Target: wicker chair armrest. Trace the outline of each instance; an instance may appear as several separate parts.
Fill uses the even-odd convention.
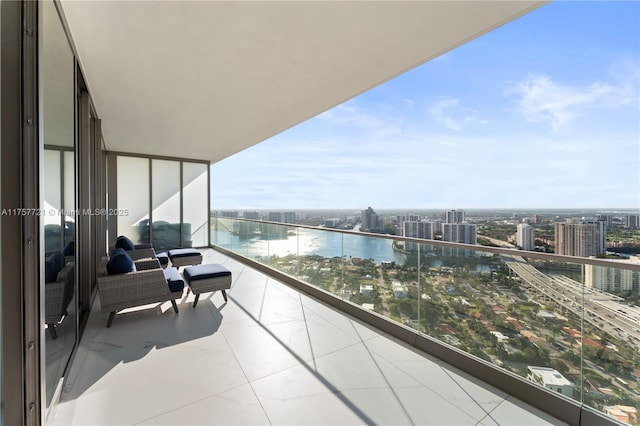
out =
[[[145,270],[161,268],[161,266],[158,259],[156,258],[147,258],[143,259],[134,261],[136,268],[136,270],[141,271]]]
[[[144,249],[139,249],[128,251],[127,252],[128,255],[135,261],[142,259],[155,258],[156,256],[155,250],[152,248],[142,248]]]

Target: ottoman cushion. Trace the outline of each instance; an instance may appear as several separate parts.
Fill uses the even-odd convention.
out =
[[[201,254],[198,250],[190,248],[185,248],[187,249],[175,249],[169,250],[168,255],[171,259],[183,257],[198,256]]]
[[[169,258],[166,252],[156,253],[156,257],[159,261],[160,265],[164,267],[164,266],[168,265],[169,259]]]
[[[201,265],[189,267],[185,268],[183,272],[185,280],[189,283],[193,281],[201,280],[220,277],[226,276],[230,276],[231,272],[220,264],[204,264],[206,265]]]
[[[176,268],[168,268],[163,271],[166,280],[167,280],[169,287],[172,292],[181,291],[184,289],[184,281]]]

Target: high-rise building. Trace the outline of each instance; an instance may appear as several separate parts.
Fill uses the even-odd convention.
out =
[[[517,245],[524,250],[532,251],[535,247],[534,229],[531,225],[524,223],[517,225],[517,229],[516,240]]]
[[[402,225],[402,235],[405,237],[413,238],[430,239],[434,239],[434,227],[432,222],[424,221],[405,221]],[[405,242],[405,249],[411,251],[415,251],[417,248],[417,243],[413,242]]]
[[[446,212],[446,218],[445,216],[446,223],[461,223],[465,221],[465,212],[461,210],[451,210]]]
[[[230,218],[238,218],[239,216],[238,211],[221,211],[220,214],[221,217]]]
[[[336,228],[339,223],[340,223],[340,219],[336,218],[328,218],[324,220],[324,226],[327,228]]]
[[[469,244],[477,244],[477,227],[475,224],[463,223],[442,223],[443,231],[442,241],[444,241]]]
[[[269,212],[268,215],[268,220],[274,222],[283,222],[283,216],[282,212]]]
[[[605,222],[608,228],[609,228],[612,226],[613,220],[613,215],[607,214],[600,214],[596,215],[596,220]]]
[[[405,237],[427,239],[434,239],[434,227],[432,222],[424,221],[405,221],[402,226],[403,236]]]
[[[625,216],[624,221],[624,227],[627,228],[636,228],[634,229],[640,228],[640,215],[636,214],[634,215],[629,215]]]
[[[629,292],[640,293],[640,272],[610,267],[591,265],[585,265],[585,285],[591,287],[604,291],[617,294]]]
[[[606,241],[607,229],[606,222],[583,218],[582,220],[572,219],[559,223],[555,223],[555,250],[556,254],[586,257],[606,253]]]
[[[368,209],[362,211],[361,218],[361,230],[367,232],[375,232],[379,231],[381,227],[379,217],[371,207],[366,208]]]
[[[287,211],[289,212],[284,212],[282,213],[283,217],[283,221],[286,223],[295,224],[296,222],[296,213],[292,211]]]
[[[243,215],[244,218],[247,219],[256,220],[260,220],[261,217],[259,212],[255,211],[245,211]]]

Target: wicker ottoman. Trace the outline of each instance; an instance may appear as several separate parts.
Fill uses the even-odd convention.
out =
[[[201,264],[202,260],[202,255],[198,250],[190,248],[183,249],[174,249],[168,251],[168,255],[171,261],[173,267],[189,266],[193,265],[197,265]]]
[[[195,309],[201,293],[213,292],[218,290],[222,291],[223,298],[227,303],[227,296],[225,290],[230,289],[232,280],[231,272],[219,264],[208,264],[204,265],[191,266],[184,269],[183,274],[184,279],[195,296],[193,306]]]

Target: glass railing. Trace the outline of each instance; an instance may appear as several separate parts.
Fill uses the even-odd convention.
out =
[[[637,425],[640,403],[640,264],[606,260],[569,257],[499,248],[448,243],[290,225],[222,218],[212,218],[212,244],[260,262],[305,282],[441,341],[583,404],[608,414],[625,423]]]

